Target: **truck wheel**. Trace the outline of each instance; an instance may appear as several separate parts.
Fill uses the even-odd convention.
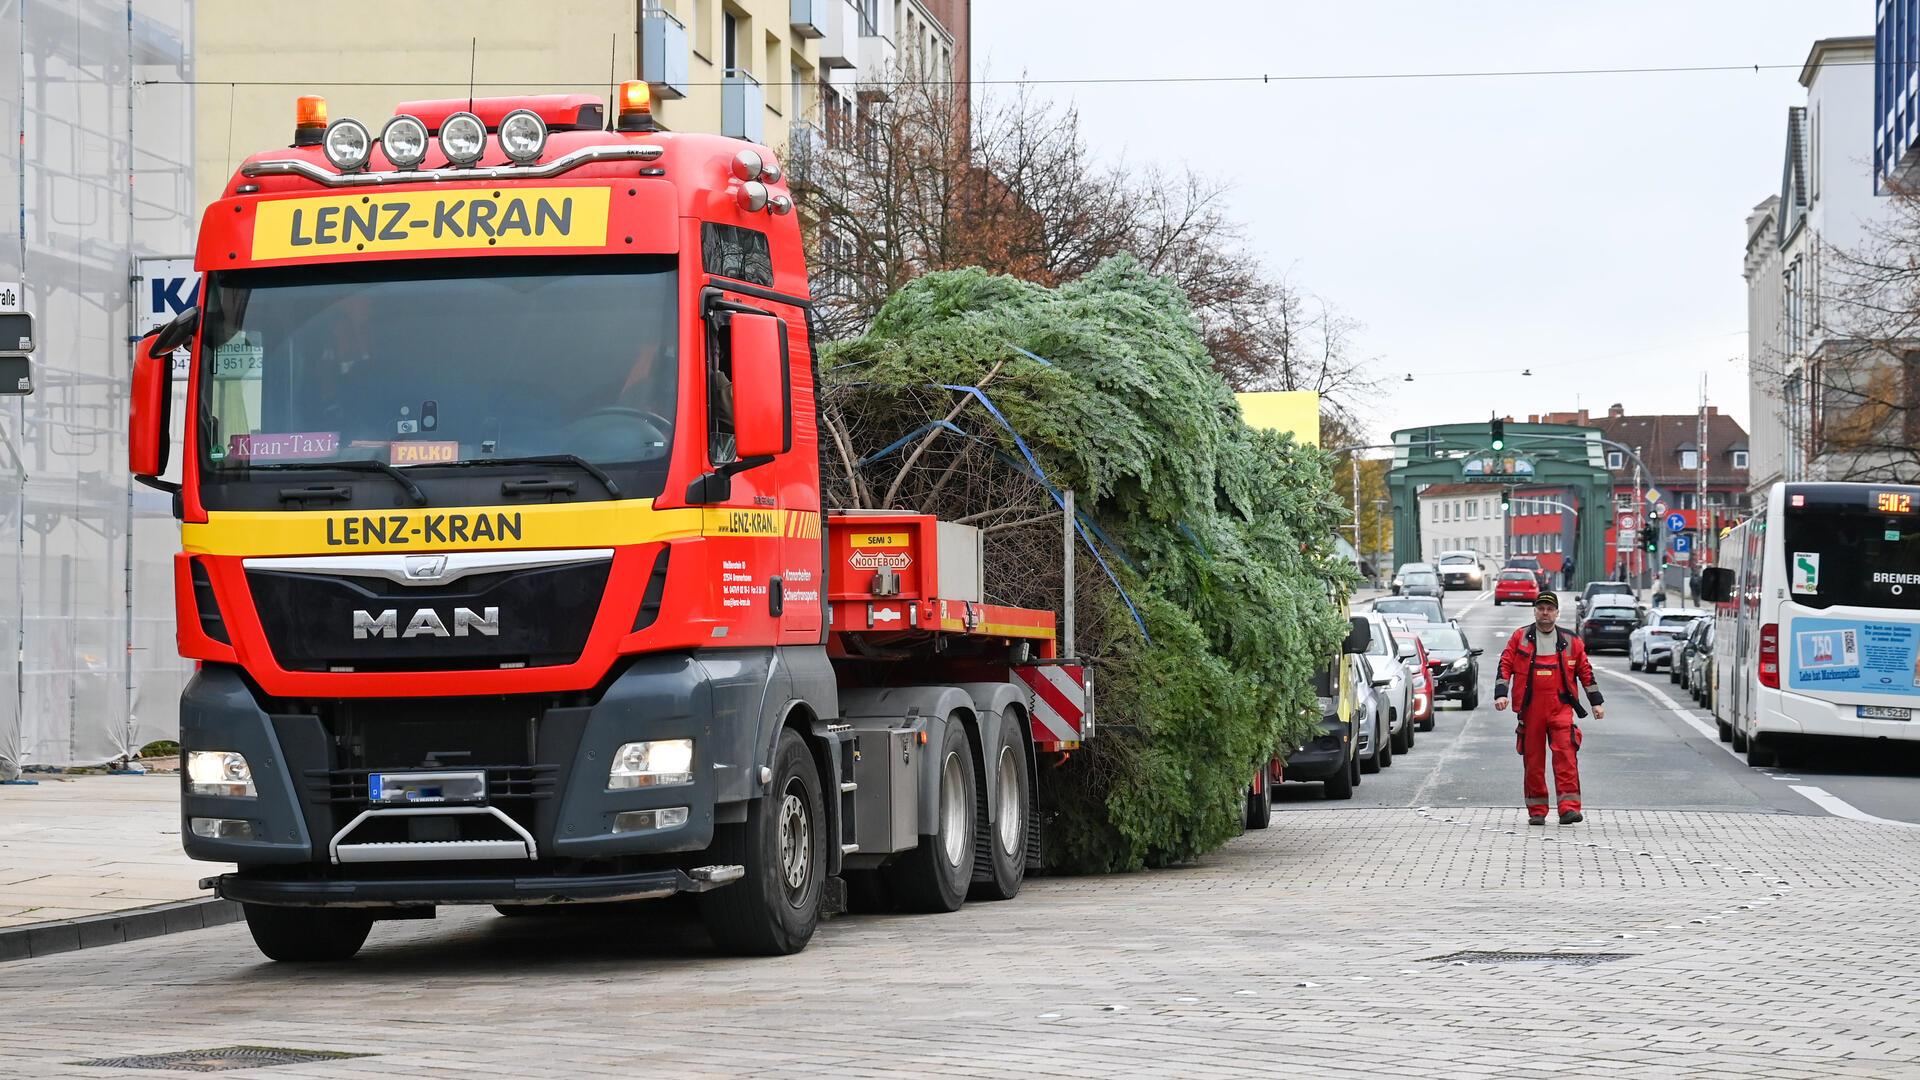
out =
[[[1354,783],[1353,766],[1350,762],[1323,782],[1323,796],[1329,800],[1347,800],[1352,798],[1354,793]]]
[[[997,820],[987,823],[984,785],[975,824],[977,832],[976,845],[985,850],[976,852],[976,871],[987,870],[987,878],[974,881],[969,890],[969,900],[1008,900],[1017,895],[1024,880],[1029,821],[1025,744],[1028,736],[1016,718],[1008,717],[1000,725],[999,747],[987,756],[986,776],[975,778],[993,787],[999,812]]]
[[[746,823],[717,827],[710,857],[716,863],[741,865],[746,870],[742,879],[699,896],[700,914],[713,940],[724,951],[741,955],[788,955],[804,948],[817,926],[827,860],[827,840],[820,779],[816,765],[799,733],[789,728],[781,733],[774,759],[774,780],[767,794],[749,803]]]
[[[888,883],[896,900],[903,911],[932,913],[956,911],[965,900],[971,879],[974,847],[975,809],[974,771],[967,734],[957,718],[947,721],[939,750],[940,767],[938,773],[940,789],[936,794],[936,832],[922,837],[918,846],[888,868]]]
[[[367,939],[374,919],[366,909],[270,906],[249,903],[242,905],[248,928],[260,952],[272,960],[283,962],[313,962],[344,961],[355,955]]]
[[[1271,790],[1264,784],[1258,784],[1257,789],[1249,785],[1246,803],[1246,814],[1245,823],[1248,830],[1263,830],[1269,827],[1271,819]]]

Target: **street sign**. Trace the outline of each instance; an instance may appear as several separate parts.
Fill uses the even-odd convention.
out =
[[[1637,524],[1637,520],[1635,516],[1631,514],[1623,514],[1620,519],[1619,528],[1625,530],[1630,530],[1636,528]]]
[[[24,312],[24,291],[21,283],[16,281],[0,281],[0,312]]]
[[[1687,553],[1691,551],[1692,543],[1692,535],[1685,533],[1676,533],[1672,539],[1672,550],[1676,553]]]
[[[1664,515],[1667,511],[1667,505],[1663,502],[1656,502],[1654,508],[1654,513],[1657,515]]]
[[[1675,533],[1680,533],[1686,530],[1687,526],[1685,516],[1680,513],[1676,512],[1667,515],[1666,524],[1669,531]]]

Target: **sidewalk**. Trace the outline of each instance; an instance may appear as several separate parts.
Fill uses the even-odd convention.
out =
[[[229,918],[207,918],[209,912],[164,907],[210,897],[196,882],[225,869],[219,865],[190,862],[180,846],[179,779],[173,774],[141,776],[37,776],[37,786],[0,786],[0,960],[93,944],[162,932],[159,927],[144,931],[139,924],[155,920],[110,918],[137,912],[158,914],[161,922],[211,925]],[[34,935],[37,946],[23,951],[17,941],[23,928],[48,928],[51,933]],[[65,933],[71,920],[95,920],[109,925],[75,924]],[[3,941],[17,939],[11,949]]]

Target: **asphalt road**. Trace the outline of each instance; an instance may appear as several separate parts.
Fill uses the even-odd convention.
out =
[[[1819,748],[1797,769],[1752,769],[1715,737],[1712,719],[1662,672],[1632,673],[1624,655],[1610,653],[1594,657],[1594,666],[1606,698],[1607,718],[1581,721],[1584,742],[1580,760],[1584,806],[1590,811],[1607,808],[1778,813],[1888,820],[1920,825],[1920,746],[1835,744]],[[1348,807],[1512,806],[1520,818],[1522,763],[1514,748],[1514,714],[1492,708],[1492,685],[1499,653],[1511,631],[1528,620],[1531,610],[1513,605],[1494,607],[1488,594],[1454,593],[1448,594],[1447,612],[1459,619],[1471,643],[1486,650],[1481,659],[1481,708],[1470,713],[1449,702],[1441,706],[1434,731],[1420,733],[1413,753],[1395,757],[1392,767],[1364,777]],[[1318,784],[1287,784],[1277,791],[1279,809],[1298,810],[1327,806]]]

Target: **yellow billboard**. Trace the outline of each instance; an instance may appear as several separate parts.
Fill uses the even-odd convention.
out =
[[[1320,409],[1318,392],[1308,391],[1276,391],[1272,392],[1249,392],[1236,394],[1245,422],[1251,427],[1282,433],[1291,433],[1298,442],[1318,446],[1320,439]]]

